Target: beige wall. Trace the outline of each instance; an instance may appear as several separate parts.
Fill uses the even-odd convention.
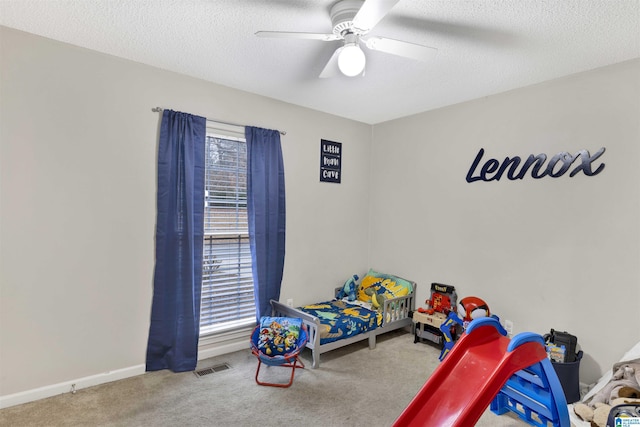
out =
[[[67,385],[90,377],[94,383],[139,373],[144,364],[150,309],[154,250],[156,149],[160,116],[150,111],[155,105],[226,121],[286,130],[282,139],[287,185],[287,252],[281,298],[293,298],[296,304],[328,298],[329,289],[370,266],[417,280],[420,285],[419,300],[426,299],[429,283],[438,281],[455,285],[461,296],[477,295],[486,299],[495,313],[514,322],[516,332],[565,329],[577,335],[586,353],[582,381],[593,381],[640,338],[636,321],[640,291],[640,179],[639,175],[640,61],[632,62],[374,126],[362,124],[0,27],[0,404],[68,391]],[[606,168],[599,176],[533,180],[467,183],[464,176],[481,146],[493,158],[586,149],[593,152],[604,146]],[[339,185],[318,183],[320,138],[343,142],[343,182]]]
[[[156,149],[160,115],[150,110],[156,106],[194,113],[215,119],[287,131],[282,139],[287,191],[287,251],[282,296],[301,303],[331,296],[332,287],[341,283],[347,275],[367,268],[368,226],[364,212],[368,203],[368,160],[370,156],[371,126],[362,124],[34,36],[0,27],[1,74],[0,87],[0,204],[0,397],[90,377],[100,383],[100,376],[116,372],[123,376],[138,372],[144,364],[150,312],[154,255]],[[343,142],[343,184],[319,183],[319,155],[321,138]]]
[[[460,297],[474,295],[483,298],[499,317],[514,321],[514,332],[531,331],[544,334],[551,328],[575,333],[585,353],[580,381],[593,382],[640,339],[640,124],[640,60],[625,63],[374,126],[371,181],[371,263],[382,269],[402,272],[422,284],[418,300],[426,299],[431,281],[455,285]],[[486,149],[484,160],[543,153],[550,157],[561,151],[589,150],[592,155],[603,146],[607,151],[593,165],[606,164],[599,175],[533,179],[529,173],[522,181],[466,182],[465,177],[480,148]]]

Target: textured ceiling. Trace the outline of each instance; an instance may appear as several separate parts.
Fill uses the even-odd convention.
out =
[[[367,64],[365,76],[322,79],[317,77],[340,42],[259,38],[253,34],[259,30],[331,33],[329,10],[336,0],[0,0],[0,24],[6,26],[231,87],[371,124],[417,113],[640,57],[640,0],[401,0],[370,34],[436,47],[439,51],[433,60],[423,63],[365,49]]]

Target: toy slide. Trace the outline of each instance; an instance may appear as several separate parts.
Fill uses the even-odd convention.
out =
[[[427,426],[454,426],[467,427],[475,424],[510,377],[519,370],[532,366],[547,357],[542,336],[531,333],[522,333],[510,340],[497,320],[493,318],[479,318],[470,323],[467,329],[445,359],[436,369],[425,384],[395,422],[394,427]]]

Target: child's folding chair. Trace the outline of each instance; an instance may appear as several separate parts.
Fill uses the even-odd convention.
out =
[[[304,368],[304,364],[298,357],[307,342],[308,336],[306,328],[301,319],[297,318],[277,317],[262,317],[259,324],[254,330],[251,337],[251,345],[252,353],[259,359],[255,377],[256,383],[263,386],[288,387],[292,384],[296,368]],[[291,375],[288,383],[273,383],[259,380],[260,368],[263,363],[269,366],[278,366],[291,368]]]

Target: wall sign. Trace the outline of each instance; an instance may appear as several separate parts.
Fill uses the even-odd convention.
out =
[[[341,183],[341,169],[342,147],[342,143],[329,141],[327,140],[321,139],[320,150],[320,181],[324,182]]]
[[[467,174],[466,181],[470,183],[476,181],[498,181],[505,175],[510,180],[523,179],[529,171],[534,180],[547,176],[557,178],[563,175],[573,166],[569,176],[573,177],[581,171],[588,176],[594,176],[600,173],[605,167],[604,162],[594,168],[593,162],[599,158],[605,151],[604,146],[592,156],[587,150],[581,150],[572,155],[567,152],[561,152],[553,156],[546,166],[544,164],[547,159],[547,154],[530,155],[520,167],[522,160],[519,156],[505,157],[502,162],[492,158],[487,159],[477,171],[485,152],[484,148],[480,149]]]

